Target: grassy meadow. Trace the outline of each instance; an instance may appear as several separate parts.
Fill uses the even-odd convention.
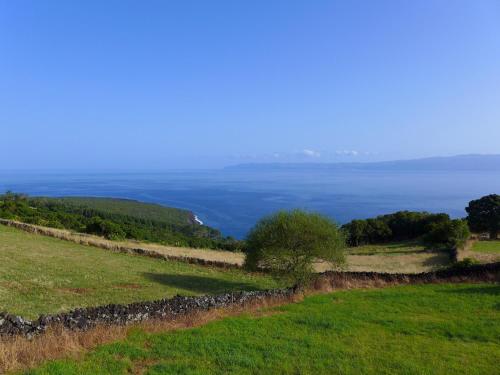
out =
[[[308,297],[300,303],[271,308],[256,313],[227,318],[196,328],[160,333],[147,333],[138,329],[131,329],[126,340],[98,347],[77,360],[71,359],[53,361],[26,373],[32,375],[120,374],[137,373],[152,375],[167,374],[384,374],[498,374],[498,360],[500,356],[500,315],[499,306],[500,286],[489,284],[438,284],[434,285],[402,286],[379,289],[341,291]]]
[[[237,270],[224,270],[170,261],[162,261],[147,257],[115,253],[105,250],[48,237],[26,233],[17,229],[0,225],[0,310],[30,318],[35,318],[40,314],[53,313],[78,307],[117,303],[127,303],[171,297],[177,294],[188,295],[214,294],[234,290],[250,290],[277,287],[276,283],[271,278],[258,275],[253,275]]]
[[[396,255],[416,253],[421,253],[426,252],[432,250],[418,242],[412,241],[408,241],[406,242],[398,242],[382,244],[372,244],[359,246],[355,247],[351,247],[347,249],[347,254],[354,255]]]
[[[483,253],[498,254],[500,255],[500,240],[490,240],[486,241],[475,241],[472,247],[472,251]]]
[[[346,255],[347,263],[346,270],[351,271],[367,271],[397,273],[415,273],[432,271],[450,264],[450,257],[448,253],[444,251],[434,250],[416,241],[404,241],[402,242],[396,242],[380,244],[372,244],[354,247],[350,247],[346,249]],[[319,264],[318,270],[324,270]]]

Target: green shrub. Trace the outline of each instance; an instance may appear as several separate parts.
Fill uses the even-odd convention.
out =
[[[432,224],[429,228],[428,232],[424,237],[424,241],[435,246],[442,246],[452,250],[457,248],[463,246],[470,235],[470,232],[466,221],[458,219],[456,220],[448,220]]]
[[[467,257],[460,261],[455,262],[448,268],[455,269],[465,269],[477,264],[479,264],[479,262],[473,258]]]
[[[328,262],[333,266],[343,265],[345,241],[344,236],[335,223],[320,214],[310,213],[299,210],[289,211],[282,211],[261,219],[249,233],[246,240],[246,254],[245,267],[250,270],[266,269],[270,271],[277,277],[298,285],[304,285],[314,273],[313,266],[314,261],[321,260]]]

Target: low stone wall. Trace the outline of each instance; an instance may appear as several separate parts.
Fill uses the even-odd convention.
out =
[[[371,272],[342,272],[326,271],[316,282],[320,284],[316,287],[327,284],[334,288],[364,287],[409,284],[418,284],[448,282],[453,282],[457,283],[464,282],[492,282],[496,283],[500,282],[500,262],[495,263],[481,264],[464,267],[451,267],[432,272],[428,272],[416,274],[381,273]]]
[[[70,330],[86,330],[97,325],[123,325],[153,319],[172,319],[176,316],[218,308],[223,308],[254,303],[270,299],[275,300],[289,300],[294,294],[294,289],[289,289],[283,289],[229,293],[213,296],[185,297],[179,296],[169,299],[164,299],[155,301],[134,303],[126,305],[110,305],[76,309],[69,312],[52,315],[41,316],[36,320],[30,321],[18,316],[0,312],[0,336],[10,336],[19,335],[30,337],[44,332],[49,326],[58,325]]]
[[[63,230],[59,229],[40,226],[0,218],[0,224],[13,227],[27,232],[56,238],[88,246],[92,246],[107,250],[124,253],[140,255],[165,260],[179,261],[194,264],[217,267],[226,269],[233,268],[241,269],[243,267],[238,264],[206,259],[195,257],[169,255],[160,253],[153,250],[124,246],[106,239],[83,233],[73,233],[67,230]]]
[[[52,325],[58,325],[70,330],[86,330],[97,325],[123,325],[153,319],[171,319],[181,315],[218,308],[224,308],[244,305],[266,300],[291,300],[296,291],[295,287],[271,290],[229,293],[213,296],[187,297],[178,296],[170,299],[165,299],[149,302],[142,302],[125,305],[110,305],[77,309],[66,313],[45,316],[41,316],[36,320],[32,321],[26,320],[21,317],[0,312],[0,336],[10,336],[19,335],[30,337],[42,333]],[[337,272],[329,271],[320,275],[316,282],[315,289],[321,289],[326,286],[334,289],[368,287],[380,287],[390,285],[450,282],[500,282],[500,262],[482,265],[476,265],[465,268],[453,268],[432,272],[416,274],[400,274],[365,272]]]

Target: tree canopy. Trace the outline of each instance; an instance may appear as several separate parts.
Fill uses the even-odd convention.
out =
[[[489,232],[492,239],[496,239],[500,230],[500,195],[492,194],[483,197],[479,199],[470,201],[466,210],[468,214],[467,220],[471,229],[472,230],[478,232],[485,231]]]
[[[342,228],[347,234],[349,246],[360,246],[360,245],[381,243],[394,241],[411,240],[416,239],[428,233],[431,227],[436,224],[450,221],[450,217],[445,213],[436,214],[425,212],[400,211],[391,214],[383,215],[368,219],[360,220],[354,220],[349,223],[345,224]]]
[[[313,274],[313,262],[318,261],[325,261],[334,266],[339,266],[343,264],[344,260],[343,250],[345,246],[344,236],[335,223],[323,216],[315,213],[309,213],[299,210],[281,211],[261,219],[249,233],[246,240],[247,251],[245,265],[248,270],[268,269],[276,276],[299,285],[306,283]]]

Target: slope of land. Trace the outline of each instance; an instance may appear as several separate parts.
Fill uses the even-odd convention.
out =
[[[182,209],[169,207],[151,203],[147,203],[134,200],[126,199],[91,197],[62,197],[58,198],[38,197],[34,200],[59,203],[74,207],[83,207],[94,210],[106,212],[110,214],[115,214],[133,217],[145,220],[150,220],[179,225],[194,224],[193,219],[193,215],[190,211]]]
[[[355,248],[349,248],[347,252],[345,269],[349,271],[370,271],[377,272],[410,273],[427,272],[450,264],[450,256],[445,252],[436,252],[427,250],[422,246],[411,243],[393,243],[395,244],[372,245]],[[111,241],[101,237],[71,232],[66,230],[27,225],[34,230],[40,230],[51,236],[80,244],[89,245],[111,249],[125,248],[132,251],[136,250],[155,253],[165,257],[183,259],[188,261],[199,260],[203,262],[213,262],[225,264],[231,266],[242,267],[246,255],[240,252],[232,252],[169,246],[133,241]],[[326,263],[318,263],[314,266],[319,273],[331,269]]]
[[[216,263],[221,263],[219,265],[239,268],[243,265],[244,259],[244,253],[209,249],[162,245],[153,243],[130,240],[119,241],[115,240],[109,240],[101,236],[79,233],[64,229],[59,229],[0,219],[0,224],[2,224],[24,230],[28,232],[64,240],[87,246],[92,246],[114,251],[137,254],[160,258],[164,257],[173,260],[181,260],[193,263],[205,264]],[[157,257],[156,254],[161,255]]]
[[[38,197],[34,198],[20,194],[7,193],[0,196],[0,218],[13,220],[55,228],[62,228],[82,233],[100,235],[112,240],[128,239],[159,243],[170,245],[203,248],[211,248],[229,250],[239,250],[239,244],[236,240],[223,237],[219,230],[197,223],[192,212],[129,200],[122,200],[110,198],[52,198]]]
[[[2,310],[32,318],[40,314],[71,309],[77,307],[160,299],[178,294],[185,295],[194,295],[220,293],[232,290],[250,290],[275,287],[276,283],[268,277],[248,274],[238,270],[223,270],[170,261],[161,261],[151,258],[117,253],[44,236],[32,234],[13,228],[0,225],[0,305]]]
[[[121,374],[132,373],[159,374],[183,373],[196,374],[262,374],[266,373],[295,374],[391,374],[395,373],[416,374],[493,374],[498,372],[498,359],[500,355],[500,313],[498,309],[499,286],[490,284],[439,284],[435,285],[403,286],[380,289],[340,291],[335,293],[308,297],[301,303],[266,309],[257,313],[228,318],[198,328],[161,333],[148,333],[135,329],[125,341],[99,347],[78,360],[69,359],[50,362],[29,374]]]

